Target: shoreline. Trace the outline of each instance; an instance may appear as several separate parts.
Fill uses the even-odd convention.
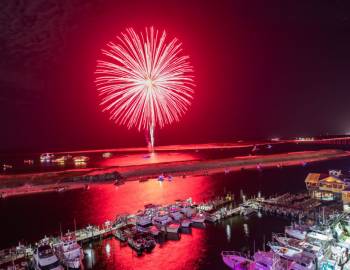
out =
[[[156,178],[160,175],[182,176],[203,175],[222,173],[227,173],[231,171],[271,168],[276,167],[286,167],[322,161],[342,158],[350,156],[350,152],[339,150],[331,150],[306,151],[267,155],[237,157],[221,159],[209,160],[182,161],[176,162],[141,165],[134,165],[122,167],[93,168],[85,169],[78,169],[54,172],[44,173],[5,175],[0,175],[0,197],[21,196],[25,195],[52,192],[56,192],[63,189],[66,190],[86,188],[89,184],[99,184],[103,183],[110,184],[116,181],[146,181],[149,179]]]

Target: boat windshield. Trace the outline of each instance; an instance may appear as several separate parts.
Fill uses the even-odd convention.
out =
[[[50,270],[56,268],[60,265],[59,261],[57,259],[57,261],[51,264],[45,265],[46,266],[39,265],[40,269],[43,270]]]

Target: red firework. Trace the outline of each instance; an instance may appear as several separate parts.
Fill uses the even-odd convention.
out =
[[[147,130],[150,135],[150,145],[154,146],[154,130],[157,125],[161,128],[165,125],[179,120],[182,115],[186,112],[191,103],[194,85],[193,80],[193,69],[189,62],[189,57],[182,54],[181,43],[175,38],[168,42],[166,40],[166,32],[159,33],[151,27],[145,29],[144,33],[137,34],[132,28],[126,29],[126,33],[122,33],[117,38],[118,43],[107,43],[108,49],[102,51],[107,60],[98,60],[96,72],[97,76],[96,83],[99,93],[102,98],[101,104],[104,108],[103,111],[110,111],[110,118],[119,124],[125,125],[129,128],[135,127],[139,130]]]

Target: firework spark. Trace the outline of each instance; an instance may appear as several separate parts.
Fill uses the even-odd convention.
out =
[[[193,69],[189,62],[189,57],[182,54],[181,43],[175,38],[168,42],[166,40],[166,31],[160,33],[152,27],[145,29],[144,33],[137,34],[132,28],[126,29],[126,33],[122,33],[117,38],[118,43],[107,43],[108,49],[102,51],[107,60],[98,60],[96,72],[97,76],[96,83],[99,93],[102,98],[101,104],[104,108],[103,111],[110,111],[110,119],[129,128],[136,127],[139,131],[146,130],[150,137],[150,145],[154,147],[154,130],[157,126],[161,128],[165,125],[179,120],[182,115],[186,112],[191,103],[194,85],[193,80]]]

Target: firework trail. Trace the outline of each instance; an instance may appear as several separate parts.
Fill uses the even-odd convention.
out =
[[[110,119],[129,128],[136,127],[139,131],[143,130],[147,131],[150,137],[149,146],[154,147],[154,129],[179,120],[182,115],[186,112],[191,103],[194,85],[193,80],[193,69],[189,62],[189,57],[182,54],[181,43],[175,38],[168,42],[166,40],[166,31],[160,32],[151,27],[138,34],[131,27],[117,37],[117,43],[111,42],[107,44],[108,49],[101,51],[107,60],[98,60],[96,74],[96,84],[102,100],[103,111],[110,111]]]

